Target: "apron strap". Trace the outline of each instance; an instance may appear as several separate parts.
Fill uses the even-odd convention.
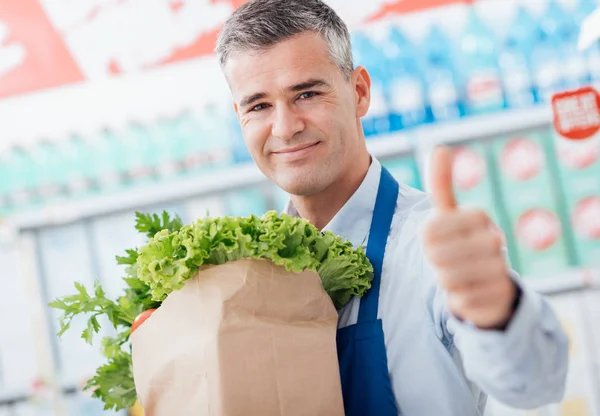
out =
[[[381,282],[381,277],[383,262],[387,241],[396,207],[399,191],[399,184],[388,171],[383,166],[382,169],[380,179],[369,236],[366,254],[373,266],[374,270],[374,276],[371,288],[361,299],[357,323],[377,320],[379,295]]]

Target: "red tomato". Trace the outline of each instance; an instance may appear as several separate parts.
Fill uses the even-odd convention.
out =
[[[133,323],[131,328],[130,333],[132,333],[156,311],[156,309],[150,309],[143,312],[136,317]]]

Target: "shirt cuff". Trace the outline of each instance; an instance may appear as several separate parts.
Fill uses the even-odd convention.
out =
[[[514,279],[520,293],[513,316],[504,330],[488,329],[480,329],[469,322],[461,321],[451,314],[447,323],[448,330],[453,336],[456,346],[460,349],[471,347],[477,345],[488,351],[501,349],[517,360],[527,354],[528,344],[522,339],[535,332],[536,328],[539,328],[543,321],[542,316],[542,300],[541,296],[529,289],[524,287]]]

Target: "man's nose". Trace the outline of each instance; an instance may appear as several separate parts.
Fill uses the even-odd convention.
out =
[[[272,126],[272,135],[283,140],[290,140],[298,133],[304,130],[305,126],[304,122],[302,119],[293,109],[286,105],[279,105],[274,112],[274,118]]]

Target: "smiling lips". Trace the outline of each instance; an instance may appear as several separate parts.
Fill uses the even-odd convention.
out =
[[[291,148],[273,152],[273,154],[288,161],[297,160],[305,157],[313,151],[321,142],[315,142],[317,143],[305,144],[301,145]]]

